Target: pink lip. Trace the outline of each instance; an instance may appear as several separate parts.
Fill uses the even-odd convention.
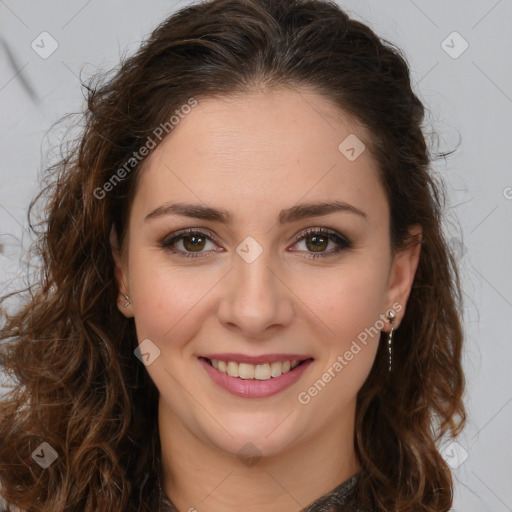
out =
[[[239,363],[246,363],[255,365],[260,364],[276,362],[295,361],[293,360],[302,361],[310,358],[313,356],[301,354],[271,354],[256,356],[252,356],[234,353],[222,353],[218,354],[203,354],[199,356],[210,360],[214,359],[229,362],[231,361]]]
[[[298,380],[313,361],[309,359],[292,370],[277,377],[262,381],[249,379],[245,380],[238,377],[232,377],[216,369],[212,366],[203,358],[199,358],[200,363],[212,379],[217,384],[234,395],[246,398],[260,398],[269,397],[278,393],[286,389],[292,385]],[[227,358],[228,362],[234,360]],[[298,357],[290,360],[298,360]],[[215,358],[220,357],[218,354]],[[284,359],[285,361],[291,359]]]

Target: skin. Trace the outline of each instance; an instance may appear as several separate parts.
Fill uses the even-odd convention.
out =
[[[219,512],[235,510],[297,512],[360,470],[353,443],[356,396],[373,366],[379,337],[372,338],[306,406],[298,401],[298,394],[309,389],[350,347],[364,329],[373,326],[396,303],[395,329],[403,316],[419,258],[419,244],[395,254],[390,247],[389,206],[377,174],[377,165],[368,149],[351,162],[337,148],[350,133],[365,141],[368,135],[360,125],[321,96],[305,89],[281,89],[201,100],[145,161],[130,215],[128,233],[121,248],[113,235],[112,244],[119,290],[119,309],[128,317],[135,317],[138,340],[151,339],[161,354],[146,368],[160,392],[159,417],[164,479],[163,489],[180,510]],[[276,395],[260,399],[236,397],[214,383],[199,363],[198,355],[223,352],[250,354],[299,353],[315,359],[296,384]],[[228,210],[234,216],[231,225],[170,214],[144,220],[154,209],[176,202],[188,202]],[[365,217],[345,210],[279,225],[278,212],[302,202],[343,201],[364,212]],[[354,246],[328,256],[307,259],[315,250],[310,236],[296,243],[293,237],[309,228],[329,228],[351,239]],[[162,239],[186,227],[217,236],[218,241],[207,241],[199,248],[200,258],[185,258],[160,245]],[[261,255],[249,264],[236,253],[237,246],[249,235],[264,249]],[[250,465],[236,454],[249,442],[258,458]],[[173,250],[194,253],[194,247],[183,239],[174,243]],[[339,246],[333,239],[316,250],[325,255]],[[421,236],[417,225],[410,233]],[[123,293],[131,298],[127,308]]]

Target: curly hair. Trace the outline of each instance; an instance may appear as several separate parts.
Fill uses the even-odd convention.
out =
[[[410,243],[408,227],[419,223],[423,232],[421,254],[405,315],[395,335],[394,366],[400,370],[387,374],[384,333],[370,375],[358,393],[354,441],[361,468],[356,497],[362,508],[382,512],[441,512],[450,510],[454,493],[451,472],[436,446],[446,435],[457,437],[464,424],[461,307],[461,291],[456,265],[442,230],[443,187],[430,168],[433,158],[424,138],[424,106],[412,90],[407,61],[400,50],[342,11],[334,2],[316,0],[215,0],[182,8],[159,25],[132,56],[123,59],[114,71],[88,80],[82,130],[57,163],[48,169],[49,181],[30,205],[29,219],[39,201],[44,200],[42,229],[29,223],[37,238],[35,249],[41,264],[41,272],[28,289],[18,293],[25,300],[14,313],[3,312],[4,324],[0,332],[0,363],[14,383],[0,402],[0,481],[6,502],[31,512],[153,511],[162,467],[157,417],[158,390],[132,351],[138,346],[133,319],[124,318],[116,306],[118,292],[109,237],[113,228],[122,242],[141,167],[132,157],[186,101],[282,87],[310,87],[358,120],[371,134],[370,145],[390,207],[391,245],[396,251]],[[45,470],[36,465],[30,454],[44,441],[55,449],[59,459]],[[116,169],[126,170],[108,190]]]

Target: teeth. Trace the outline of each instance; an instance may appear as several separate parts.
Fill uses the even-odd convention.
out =
[[[219,360],[211,360],[212,366],[220,371],[229,375],[229,376],[236,377],[247,380],[268,380],[271,378],[279,377],[284,373],[286,373],[298,366],[300,362],[297,360],[281,362],[276,362],[254,365],[246,363],[239,363],[231,361],[227,362]]]
[[[281,375],[282,373],[282,364],[279,362],[274,362],[270,364],[271,377],[277,377]]]
[[[239,373],[238,371],[239,367],[238,363],[234,362],[228,362],[227,367],[227,374],[230,376],[235,377],[239,377]]]
[[[254,378],[258,380],[267,380],[271,378],[271,373],[270,364],[266,363],[266,364],[255,365],[254,375]]]
[[[238,366],[238,376],[243,379],[254,379],[255,377],[255,366],[253,365],[242,363],[240,363],[236,366]],[[235,364],[237,363],[232,363]]]

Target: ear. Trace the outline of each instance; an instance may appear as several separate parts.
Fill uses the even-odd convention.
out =
[[[420,258],[422,235],[422,229],[420,225],[414,225],[409,230],[409,240],[405,248],[397,250],[392,261],[388,283],[387,304],[389,310],[391,304],[399,304],[401,308],[394,306],[396,316],[394,324],[396,330],[405,314],[406,304],[408,300]],[[387,332],[390,328],[388,324],[383,330]]]
[[[123,256],[115,228],[112,226],[110,234],[110,245],[115,266],[115,277],[118,287],[118,293],[117,304],[118,308],[123,315],[128,318],[133,317],[133,309],[129,299],[130,293],[128,282],[127,262]]]

